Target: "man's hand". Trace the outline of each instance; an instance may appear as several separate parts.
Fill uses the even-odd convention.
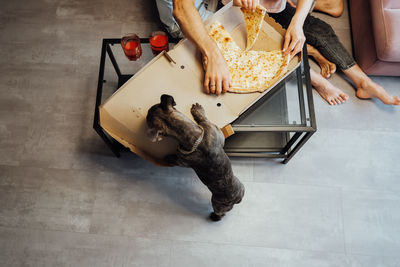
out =
[[[252,11],[253,13],[256,9],[256,6],[259,5],[260,1],[258,0],[233,0],[233,5],[236,6],[243,7]]]
[[[219,94],[226,92],[230,86],[230,76],[225,59],[223,57],[216,43],[210,37],[196,8],[195,8],[193,0],[174,0],[174,9],[173,14],[180,26],[185,36],[196,44],[203,56],[203,62],[205,73],[204,82],[205,92]]]
[[[210,93],[219,95],[219,94],[227,92],[227,91],[231,85],[231,78],[228,70],[227,65],[225,60],[221,54],[217,46],[215,44],[216,48],[208,55],[203,55],[203,64],[205,71],[204,86],[206,93]]]

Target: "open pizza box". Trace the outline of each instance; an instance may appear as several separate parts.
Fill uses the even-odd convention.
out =
[[[190,40],[184,39],[168,52],[161,53],[152,60],[129,80],[104,103],[100,107],[100,124],[105,131],[116,140],[136,154],[158,165],[164,165],[162,160],[166,155],[176,152],[177,142],[171,138],[165,138],[161,141],[155,143],[150,141],[147,135],[146,117],[148,109],[155,104],[159,103],[161,94],[168,94],[174,97],[176,104],[175,108],[191,118],[190,109],[192,105],[197,102],[204,107],[208,119],[222,129],[228,129],[230,124],[259,99],[269,92],[245,94],[226,93],[218,96],[204,93],[203,84],[204,71],[201,62],[201,57],[195,46]],[[205,23],[209,25],[215,21],[219,21],[231,34],[237,44],[244,50],[247,38],[243,15],[240,9],[229,4],[221,9]],[[258,40],[252,49],[268,51],[282,49],[284,29],[266,14]],[[273,82],[272,88],[299,66],[301,59],[301,54],[293,58],[289,64],[289,70],[285,76]]]

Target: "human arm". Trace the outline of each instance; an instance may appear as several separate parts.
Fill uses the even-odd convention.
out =
[[[303,29],[304,22],[309,12],[312,5],[313,0],[298,0],[297,5],[296,12],[291,21],[285,35],[285,39],[283,49],[286,55],[288,54],[292,57],[302,50],[305,42],[305,38],[304,34]]]
[[[205,70],[204,83],[204,87],[207,93],[214,93],[219,94],[222,92],[226,92],[230,86],[230,76],[225,59],[223,57],[216,43],[211,39],[197,10],[194,4],[194,0],[174,0],[174,7],[173,14],[180,26],[182,31],[186,37],[194,42],[201,52],[203,56],[203,61]]]

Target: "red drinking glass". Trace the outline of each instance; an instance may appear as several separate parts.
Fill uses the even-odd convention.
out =
[[[152,33],[149,39],[149,40],[153,54],[156,55],[163,51],[163,50],[168,51],[169,51],[168,37],[166,33],[162,31],[156,31]]]
[[[132,33],[125,36],[121,39],[121,45],[127,58],[132,61],[136,61],[141,55],[142,54],[142,50],[140,42],[140,38],[135,34]]]

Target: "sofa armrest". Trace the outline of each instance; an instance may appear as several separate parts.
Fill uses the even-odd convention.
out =
[[[380,60],[390,62],[400,62],[400,1],[396,0],[370,0],[372,20],[373,31],[375,39],[375,43],[377,56]]]

